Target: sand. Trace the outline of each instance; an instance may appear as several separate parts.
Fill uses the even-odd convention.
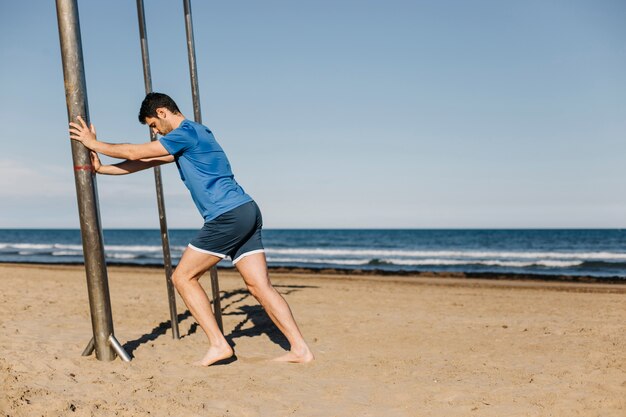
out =
[[[169,314],[163,272],[157,269],[114,267],[108,268],[116,336],[133,356],[131,363],[98,361],[94,356],[80,357],[92,334],[84,269],[79,266],[32,266],[3,264],[0,269],[0,416],[431,416],[626,416],[626,285],[616,285],[414,277],[345,276],[293,273],[273,274],[272,281],[289,302],[305,337],[318,357],[314,363],[301,365],[270,362],[284,352],[285,342],[253,298],[248,295],[239,276],[231,271],[220,271],[225,332],[234,345],[237,358],[231,364],[200,368],[189,365],[203,355],[207,341],[179,298],[181,340],[173,340],[167,324]]]

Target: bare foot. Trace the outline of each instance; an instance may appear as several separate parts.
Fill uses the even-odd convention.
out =
[[[211,346],[205,355],[201,360],[194,363],[195,366],[208,366],[217,362],[231,357],[234,353],[230,345],[226,344],[222,346]]]
[[[273,361],[282,362],[301,363],[305,363],[313,361],[315,359],[313,354],[308,347],[305,347],[297,350],[293,349],[286,354],[277,358],[273,359]]]

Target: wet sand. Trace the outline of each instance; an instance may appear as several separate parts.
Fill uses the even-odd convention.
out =
[[[201,369],[190,365],[205,352],[207,340],[178,297],[181,339],[173,341],[168,323],[169,313],[163,272],[155,268],[109,267],[109,279],[116,336],[134,358],[130,363],[98,361],[94,356],[80,357],[92,333],[83,266],[43,266],[2,264],[0,274],[0,416],[437,416],[626,416],[626,284],[607,284],[421,277],[332,275],[274,271],[272,281],[285,297],[318,360],[306,365],[275,363],[269,360],[284,353],[288,345],[256,302],[245,290],[239,275],[231,271],[219,271],[225,333],[236,351],[235,362]],[[208,275],[201,282],[209,288]]]

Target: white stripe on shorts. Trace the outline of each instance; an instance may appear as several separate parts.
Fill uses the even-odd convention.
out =
[[[258,250],[253,250],[242,254],[232,261],[233,265],[235,264],[243,258],[243,257],[248,256],[253,254],[265,252],[265,250],[263,249],[256,249]]]
[[[209,251],[202,249],[196,247],[191,244],[188,244],[188,247],[198,252],[208,254],[219,257],[223,259],[227,256],[226,255],[214,252]]]

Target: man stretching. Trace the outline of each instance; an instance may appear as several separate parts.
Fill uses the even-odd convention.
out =
[[[151,93],[143,100],[139,114],[139,121],[149,126],[153,132],[163,136],[158,140],[142,144],[113,144],[97,141],[94,125],[88,127],[82,117],[78,118],[79,123],[70,122],[70,138],[80,142],[90,150],[93,167],[99,174],[118,175],[127,174],[175,161],[181,177],[206,223],[186,248],[172,276],[173,283],[195,319],[207,335],[209,343],[209,349],[203,358],[195,364],[207,366],[232,356],[233,351],[218,327],[207,296],[198,279],[208,270],[227,256],[231,258],[251,294],[258,300],[272,320],[287,338],[290,344],[290,351],[274,360],[292,362],[308,362],[314,360],[314,356],[304,340],[286,301],[273,287],[269,279],[265,255],[261,237],[262,219],[260,211],[253,199],[236,182],[226,155],[208,128],[185,118],[173,100],[165,94]],[[113,165],[101,165],[97,153],[126,160]]]

